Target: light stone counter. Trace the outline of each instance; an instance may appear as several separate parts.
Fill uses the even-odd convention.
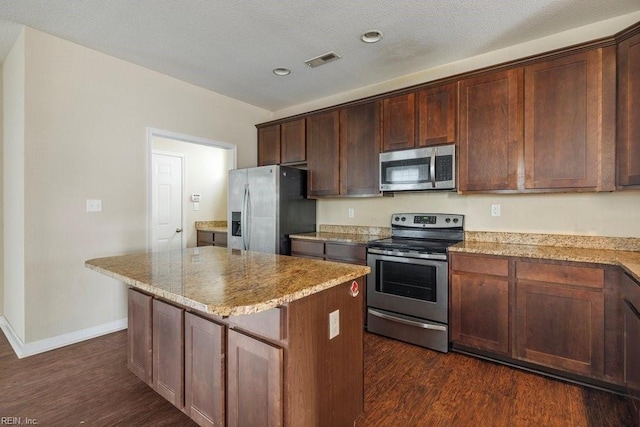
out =
[[[517,257],[527,257],[541,259],[590,263],[620,266],[634,278],[640,282],[640,239],[582,236],[530,234],[524,233],[494,233],[468,232],[465,236],[466,241],[449,247],[449,252],[458,252]]]
[[[370,241],[389,237],[391,234],[391,229],[387,227],[351,226],[331,225],[321,224],[318,232],[295,234],[289,236],[292,238],[312,240],[332,241],[342,243],[366,244]]]
[[[255,252],[234,250],[220,247],[201,247],[161,253],[144,253],[86,260],[85,267],[121,281],[130,286],[202,312],[223,317],[260,312],[296,300],[368,274],[371,270],[366,266],[347,264]]]
[[[196,221],[195,224],[196,231],[217,232],[224,232],[224,233],[228,232],[227,220],[217,220],[215,221]]]

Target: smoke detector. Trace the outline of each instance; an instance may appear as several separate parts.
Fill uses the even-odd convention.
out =
[[[326,63],[334,61],[341,58],[340,56],[335,53],[336,52],[331,51],[311,59],[305,61],[306,64],[311,67],[314,68],[318,66],[326,64]]]

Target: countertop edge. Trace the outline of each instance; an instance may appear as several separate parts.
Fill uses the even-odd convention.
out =
[[[460,245],[479,243],[486,245],[494,244],[491,242],[464,242],[450,247],[448,252],[481,254],[508,257],[517,257],[561,261],[608,265],[621,267],[624,271],[637,281],[640,281],[640,253],[628,251],[621,251],[606,249],[593,249],[577,248],[581,251],[587,254],[575,254],[561,253],[572,248],[530,245],[508,244],[500,243],[501,248],[492,249],[490,248],[471,248],[459,246]],[[627,258],[637,258],[637,260],[628,260]],[[602,256],[605,251],[609,256]],[[541,249],[548,252],[539,252]],[[513,249],[511,251],[504,249]]]
[[[178,295],[169,291],[163,290],[151,285],[135,280],[123,275],[94,265],[90,263],[92,260],[85,261],[85,267],[102,274],[122,282],[132,287],[165,299],[208,314],[225,318],[231,316],[253,314],[283,305],[339,285],[348,281],[353,280],[365,276],[370,272],[369,266],[352,265],[353,272],[340,276],[277,298],[250,305],[240,306],[231,306],[209,305],[198,302]]]

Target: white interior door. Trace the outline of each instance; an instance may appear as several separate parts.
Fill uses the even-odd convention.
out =
[[[153,152],[152,157],[152,198],[151,202],[152,218],[152,252],[163,251],[184,248],[183,237],[182,199],[183,177],[183,158],[179,155],[175,155]]]

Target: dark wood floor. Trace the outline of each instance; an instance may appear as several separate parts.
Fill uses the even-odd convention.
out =
[[[622,397],[549,379],[533,374],[454,353],[446,355],[370,334],[365,334],[365,412],[356,423],[357,427],[390,426],[638,426],[638,420],[633,405]],[[35,419],[41,426],[188,426],[195,425],[185,416],[130,373],[126,367],[126,332],[123,331],[24,359],[17,359],[4,336],[0,332],[0,417],[20,417],[25,425],[26,418]]]

